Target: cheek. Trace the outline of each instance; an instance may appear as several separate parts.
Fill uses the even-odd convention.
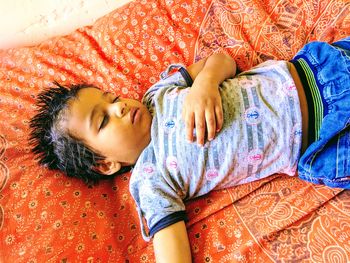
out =
[[[140,131],[136,130],[134,127],[127,124],[121,123],[116,121],[109,124],[100,136],[99,140],[100,144],[104,144],[104,149],[110,153],[115,153],[118,149],[122,149],[126,152],[126,149],[130,149],[135,147],[135,144],[138,144],[140,139]]]
[[[97,135],[94,140],[90,140],[90,143],[93,149],[100,154],[106,157],[110,156],[113,152],[113,150],[118,144],[119,143],[116,136],[114,136],[113,132],[110,130],[106,130]]]
[[[132,135],[131,131],[127,129],[117,125],[111,125],[108,130],[103,135],[103,139],[104,143],[109,150],[112,151],[117,147],[121,145],[127,145],[129,140],[128,139],[133,136]]]

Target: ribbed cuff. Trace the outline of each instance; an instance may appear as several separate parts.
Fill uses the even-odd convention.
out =
[[[189,220],[187,218],[186,211],[177,211],[179,212],[175,212],[165,217],[159,221],[150,229],[149,234],[152,237],[157,232],[167,227],[180,221],[185,221]]]
[[[179,71],[185,80],[186,82],[188,87],[191,87],[193,83],[193,82],[192,78],[188,72],[185,68],[181,67],[179,70]]]

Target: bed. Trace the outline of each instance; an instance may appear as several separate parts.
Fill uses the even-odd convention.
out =
[[[135,99],[140,99],[149,86],[157,81],[160,73],[169,63],[178,62],[188,65],[220,49],[224,49],[235,58],[240,69],[244,70],[268,59],[291,59],[297,50],[308,41],[317,40],[332,42],[350,34],[350,2],[346,0],[263,0],[204,0],[198,1],[174,0],[137,0],[121,7],[98,20],[91,26],[82,27],[66,36],[55,37],[31,47],[13,48],[0,52],[0,262],[154,262],[153,245],[142,240],[134,203],[128,191],[129,172],[110,181],[104,181],[96,185],[86,185],[81,181],[67,177],[57,171],[50,171],[36,164],[28,143],[29,121],[35,110],[34,103],[37,94],[55,80],[63,84],[86,82]],[[186,203],[189,220],[187,224],[193,258],[194,262],[350,262],[350,191],[311,184],[301,180],[296,176],[290,177],[280,173],[262,180],[212,193]]]

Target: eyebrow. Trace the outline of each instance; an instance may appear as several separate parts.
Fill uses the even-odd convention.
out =
[[[93,122],[93,120],[96,114],[98,109],[98,105],[95,105],[92,111],[90,116],[89,123],[90,128],[92,128]],[[109,92],[103,92],[101,96],[101,97],[106,98],[104,97],[108,96]]]

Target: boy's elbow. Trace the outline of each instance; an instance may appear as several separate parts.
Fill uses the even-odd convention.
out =
[[[223,54],[222,52],[223,58],[223,60],[225,64],[224,67],[227,67],[230,71],[230,78],[233,78],[236,74],[237,69],[235,60],[234,60],[232,56],[225,52]]]
[[[220,67],[227,70],[227,78],[233,78],[236,74],[236,63],[233,57],[225,51],[221,51],[223,52],[215,53],[211,56],[215,56],[216,61],[220,61]]]

